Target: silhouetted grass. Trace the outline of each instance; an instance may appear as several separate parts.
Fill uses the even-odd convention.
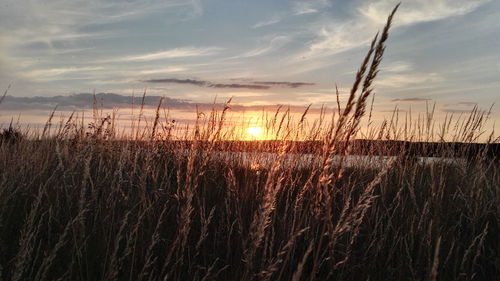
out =
[[[278,113],[268,123],[271,131],[282,140],[307,139],[323,143],[314,152],[317,165],[304,165],[299,161],[288,161],[298,142],[252,143],[257,151],[261,145],[275,156],[269,164],[264,165],[264,154],[259,154],[249,163],[243,158],[248,154],[222,153],[219,145],[230,143],[237,147],[244,143],[228,141],[238,128],[228,129],[224,122],[228,105],[220,111],[215,110],[203,121],[200,115],[194,128],[186,129],[183,147],[172,140],[168,122],[156,114],[154,121],[144,128],[136,127],[127,138],[118,138],[112,117],[103,117],[95,110],[93,123],[87,126],[72,117],[51,132],[50,118],[42,134],[20,138],[15,142],[0,141],[0,280],[494,280],[500,276],[499,260],[500,168],[493,158],[484,158],[480,152],[455,161],[436,161],[429,164],[420,163],[403,150],[394,152],[386,145],[390,157],[376,165],[347,165],[353,139],[359,134],[360,123],[382,55],[393,12],[379,39],[375,39],[359,71],[346,105],[333,122],[312,128],[285,122],[288,112]],[[432,118],[407,122],[402,131],[391,124],[371,131],[377,140],[388,140],[404,134],[406,140],[445,140],[444,135],[452,136],[450,140],[470,143],[483,134],[487,115],[476,110],[466,119],[434,135]],[[441,150],[446,157],[464,156],[444,145]],[[488,142],[498,143],[492,135]]]

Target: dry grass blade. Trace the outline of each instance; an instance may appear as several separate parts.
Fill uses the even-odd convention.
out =
[[[0,99],[0,104],[2,103],[11,87],[11,85],[8,85],[7,89],[4,91],[4,93]]]
[[[153,123],[153,126],[151,136],[151,140],[154,140],[156,135],[156,130],[159,122],[160,116],[160,109],[162,105],[164,98],[160,98],[155,114],[155,119]]]
[[[368,97],[373,93],[372,84],[377,75],[379,71],[379,66],[382,60],[383,55],[385,50],[385,43],[389,36],[389,30],[391,26],[393,17],[399,7],[400,4],[397,4],[389,16],[386,24],[382,32],[381,36],[376,45],[375,50],[370,66],[363,83],[363,87],[360,95],[357,100],[355,110],[352,119],[353,119],[350,131],[348,134],[348,138],[357,130],[362,117],[365,115],[365,110]],[[373,51],[373,44],[376,39],[376,37],[372,43],[372,47],[369,51]]]
[[[439,236],[436,242],[433,259],[432,267],[429,278],[429,281],[437,281],[439,262],[439,253],[441,245],[441,236]]]

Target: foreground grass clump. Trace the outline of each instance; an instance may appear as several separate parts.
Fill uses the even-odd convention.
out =
[[[270,121],[270,127],[283,142],[263,143],[244,143],[230,140],[232,131],[224,123],[227,106],[220,113],[214,110],[204,123],[199,119],[195,126],[184,133],[188,141],[175,143],[165,121],[158,116],[143,129],[137,126],[127,138],[119,139],[111,118],[95,115],[95,121],[87,127],[70,117],[55,133],[50,131],[50,120],[40,135],[21,137],[14,142],[0,141],[0,280],[493,280],[500,275],[499,244],[500,168],[493,158],[485,158],[480,150],[455,151],[444,145],[441,152],[452,161],[419,162],[406,151],[386,151],[393,156],[374,165],[348,164],[354,138],[359,135],[360,124],[384,50],[392,15],[379,38],[375,38],[358,72],[347,102],[332,122],[308,128],[303,118],[296,124],[286,123],[287,113]],[[474,111],[467,120],[450,127],[451,117],[441,133],[432,137],[434,123],[430,118],[401,130],[392,124],[384,124],[370,134],[382,141],[401,134],[408,140],[441,139],[447,134],[455,141],[470,143],[482,135],[487,115]],[[298,138],[321,142],[321,146],[310,151],[314,159],[309,166],[294,160]],[[233,150],[270,151],[274,158],[268,162],[265,154],[255,154],[251,164],[245,158],[249,154],[220,151],[229,142]],[[498,143],[492,135],[488,143]],[[409,128],[418,128],[417,134]]]
[[[498,275],[500,183],[500,168],[489,162],[438,163],[424,165],[402,159],[394,160],[382,169],[359,167],[346,168],[326,190],[321,185],[321,171],[314,169],[296,169],[276,166],[258,170],[207,160],[206,151],[192,151],[188,156],[162,143],[112,142],[89,140],[76,143],[55,140],[26,141],[1,147],[0,228],[2,279],[8,280],[225,280],[422,280],[435,276],[437,280],[489,280]]]

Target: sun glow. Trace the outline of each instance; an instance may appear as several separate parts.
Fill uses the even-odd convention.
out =
[[[263,136],[263,129],[260,127],[248,127],[246,131],[248,135],[255,139],[261,139]]]

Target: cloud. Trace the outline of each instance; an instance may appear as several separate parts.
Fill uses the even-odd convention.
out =
[[[143,82],[150,83],[167,83],[182,84],[186,84],[193,85],[201,87],[218,88],[229,88],[244,89],[263,90],[270,89],[270,86],[263,85],[243,84],[233,83],[229,84],[217,83],[213,83],[208,81],[189,79],[185,79],[167,78],[165,79],[155,79],[143,80]]]
[[[222,84],[218,83],[220,84],[209,84],[208,87],[215,88],[233,88],[244,89],[263,90],[270,89],[270,86],[259,85],[243,84],[238,84],[234,83],[230,84]]]
[[[464,15],[474,10],[478,7],[490,1],[490,0],[415,0],[411,1],[407,1],[402,4],[396,16],[397,25],[404,25],[430,21],[438,20],[454,16]],[[360,13],[376,23],[383,24],[386,20],[388,11],[394,7],[397,1],[389,0],[380,0],[378,1],[371,1],[366,5],[362,6],[359,10]]]
[[[168,67],[152,69],[147,69],[139,71],[139,73],[147,75],[151,74],[166,73],[178,72],[187,71],[188,69],[187,67],[179,66],[172,66]]]
[[[331,6],[330,2],[326,0],[310,0],[306,1],[296,1],[292,4],[292,8],[288,11],[276,13],[267,20],[259,21],[251,27],[255,29],[267,26],[273,25],[280,22],[289,17],[295,16],[299,16],[309,14],[318,13],[320,10]]]
[[[309,2],[310,1],[299,1],[301,2],[296,2],[293,7],[294,15],[302,15],[306,14],[317,13],[319,8],[313,1]]]
[[[128,55],[123,51],[147,52],[142,43],[137,43],[137,36],[145,36],[144,42],[153,42],[149,34],[139,34],[149,26],[142,24],[154,19],[158,14],[169,23],[185,21],[188,16],[203,13],[200,1],[172,0],[62,0],[27,1],[5,0],[0,3],[0,82],[14,83],[18,86],[13,91],[32,94],[52,91],[57,93],[71,89],[87,90],[93,86],[88,84],[89,79],[84,79],[78,75],[86,69],[75,70],[71,68],[78,68],[102,66],[109,70],[109,65],[95,65],[105,58]],[[49,83],[64,76],[69,79],[55,83]],[[107,72],[100,71],[103,76],[109,76],[116,73]],[[120,77],[109,77],[112,80]],[[49,72],[42,72],[45,68]],[[41,86],[40,81],[46,84]],[[108,77],[102,77],[103,81]]]
[[[384,113],[391,113],[404,112],[408,112],[408,110],[396,108],[397,109],[381,110],[377,112]]]
[[[258,22],[251,27],[255,29],[271,25],[278,23],[283,19],[283,15],[279,14],[281,15],[276,15],[274,16],[270,19]]]
[[[371,39],[373,32],[367,32],[367,30],[372,30],[372,28],[368,28],[364,22],[335,22],[319,28],[315,38],[309,46],[309,51],[302,55],[308,57],[312,57],[324,55],[330,55],[334,54],[368,43]]]
[[[331,1],[327,0],[297,0],[299,1],[294,1],[293,6],[293,15],[297,16],[314,13],[317,13],[323,10],[331,7],[332,5]]]
[[[193,9],[193,15],[197,16],[201,16],[203,13],[204,12],[203,5],[201,2],[201,0],[191,0],[191,2]]]
[[[458,102],[449,104],[445,104],[443,108],[441,109],[443,112],[452,113],[469,113],[473,110],[476,109],[481,112],[486,112],[486,110],[478,108],[478,103],[474,102],[462,101],[463,102]]]
[[[410,74],[405,74],[403,73],[399,74],[395,74],[389,73],[380,77],[375,81],[375,85],[388,88],[400,88],[418,84],[424,84],[424,83],[428,84],[441,81],[445,79],[437,73],[416,73],[414,72]]]
[[[203,80],[189,79],[166,78],[164,79],[154,79],[144,80],[141,82],[152,83],[166,83],[181,84],[192,85],[201,87],[216,88],[223,88],[246,89],[261,90],[265,90],[269,89],[273,87],[278,87],[297,88],[305,86],[312,86],[316,83],[306,82],[280,81],[255,81],[250,84],[251,79],[246,78],[232,79],[230,80],[235,81],[246,81],[246,83],[216,83],[208,81]]]
[[[42,110],[51,111],[57,106],[58,110],[63,110],[70,111],[88,109],[92,108],[94,101],[94,96],[90,93],[82,93],[66,96],[61,95],[45,97],[20,97],[6,96],[2,104],[0,104],[0,111],[31,111]],[[95,95],[98,107],[106,109],[128,109],[133,106],[137,107],[142,104],[142,95],[134,96],[124,95],[113,93],[99,93]],[[197,107],[202,110],[209,110],[214,106],[218,108],[222,107],[223,103],[196,103],[189,100],[164,97],[163,106],[168,108],[177,110],[194,111]],[[267,103],[256,105],[243,105],[234,103],[230,105],[232,111],[257,111],[266,110],[275,112],[277,108],[288,109],[293,112],[303,112],[306,106],[293,106]],[[151,108],[157,107],[162,96],[154,95],[146,95],[144,99],[144,106]],[[310,112],[319,112],[320,108],[310,108]]]
[[[181,79],[171,78],[168,78],[164,79],[155,79],[145,80],[142,82],[151,83],[166,83],[183,84],[187,84],[199,86],[206,86],[210,83],[209,82],[200,80],[188,79]]]
[[[304,86],[310,86],[315,85],[315,83],[305,82],[299,82],[279,81],[255,81],[254,83],[256,84],[274,86],[279,86],[292,88],[296,88]]]
[[[473,109],[472,108],[466,109],[456,109],[458,108],[453,109],[449,108],[444,108],[440,111],[447,113],[468,113],[472,112]],[[481,112],[487,112],[484,110],[477,110]]]
[[[335,54],[364,45],[368,44],[376,31],[375,27],[382,28],[386,21],[388,15],[397,3],[397,1],[389,0],[378,0],[376,1],[367,1],[357,9],[352,11],[349,19],[327,18],[321,18],[316,22],[311,24],[311,32],[316,36],[309,44],[309,50],[298,55],[298,57],[321,57]],[[443,19],[454,16],[463,15],[471,12],[480,6],[491,0],[415,0],[405,2],[402,4],[395,16],[394,23],[394,29],[404,25],[412,25],[417,23]]]
[[[102,67],[65,67],[61,68],[38,69],[22,72],[21,73],[23,76],[31,79],[37,81],[52,81],[61,79],[62,76],[73,73],[80,73],[80,75],[85,73],[89,73],[100,70],[105,69]]]
[[[290,41],[290,40],[289,36],[276,36],[269,42],[268,46],[258,48],[249,51],[233,58],[242,58],[253,57],[263,55],[275,51],[284,47],[286,43]]]
[[[132,56],[127,56],[120,58],[108,60],[111,62],[130,62],[137,61],[141,62],[148,61],[168,59],[188,57],[193,57],[214,55],[224,49],[217,47],[206,47],[202,48],[190,47],[182,47],[163,51]]]
[[[50,44],[55,40],[63,40],[83,38],[89,37],[92,33],[85,32],[83,27],[95,25],[120,22],[160,10],[177,10],[186,7],[197,10],[197,6],[183,0],[132,0],[128,1],[104,0],[77,0],[67,1],[63,0],[27,1],[5,0],[4,6],[9,8],[0,10],[0,29],[10,34],[10,40],[5,41],[11,45],[24,44],[28,41],[33,42],[46,42]]]
[[[393,102],[422,102],[431,100],[432,99],[422,98],[414,97],[412,98],[404,98],[400,99],[400,98],[390,100]]]
[[[407,72],[413,70],[413,68],[414,68],[412,63],[404,61],[396,61],[389,64],[385,65],[381,68],[381,71],[386,72]]]
[[[475,102],[459,102],[455,104],[458,104],[456,105],[469,106],[474,106],[478,104]]]
[[[6,96],[4,103],[0,106],[0,110],[33,110],[37,109],[46,110],[51,110],[57,105],[59,109],[72,110],[88,108],[92,107],[94,98],[92,93],[81,93],[67,96],[60,95],[47,97],[20,97]],[[137,96],[133,97],[112,93],[98,93],[95,96],[100,107],[102,102],[103,108],[129,108],[133,104],[141,104],[142,100],[142,96]],[[177,108],[190,107],[194,105],[187,101],[179,99],[174,99],[166,97],[164,103],[174,106]],[[160,96],[146,96],[143,103],[147,106],[157,106],[160,98]]]
[[[478,107],[479,104],[476,102],[460,101],[462,102],[458,102],[445,104],[444,105],[443,107],[446,109],[464,111],[471,111],[474,107]]]

